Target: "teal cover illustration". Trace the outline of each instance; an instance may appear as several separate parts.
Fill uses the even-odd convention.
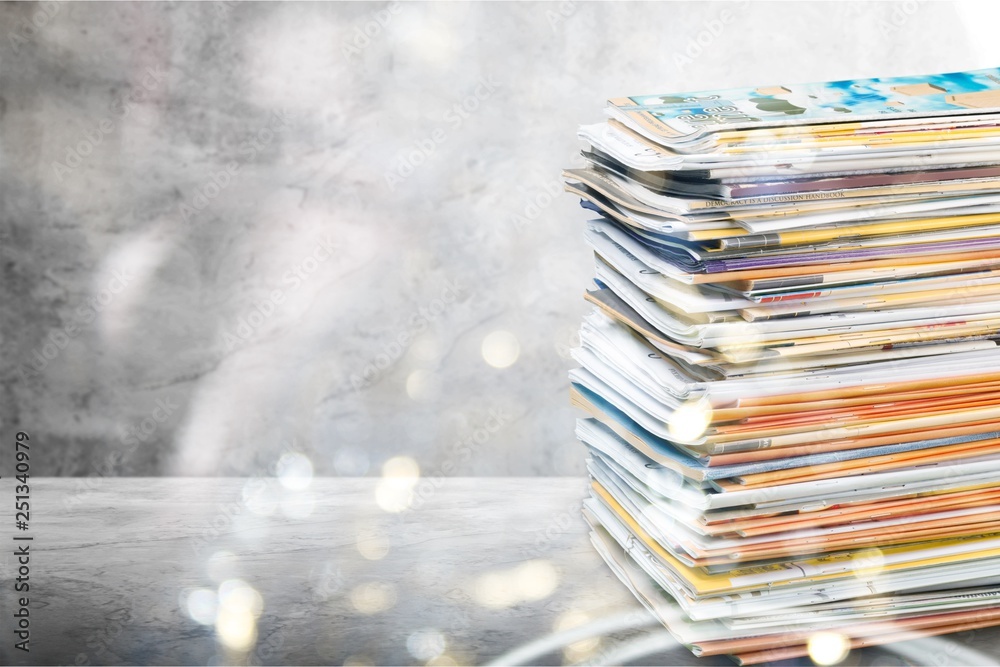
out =
[[[697,92],[637,96],[610,100],[610,104],[629,114],[644,113],[676,130],[687,132],[703,129],[719,130],[763,124],[799,124],[811,122],[852,122],[881,116],[962,113],[1000,109],[1000,67],[966,72],[902,77],[865,79]]]

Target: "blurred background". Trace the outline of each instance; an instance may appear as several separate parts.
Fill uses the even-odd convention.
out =
[[[0,12],[0,241],[3,287],[0,303],[0,419],[7,433],[24,428],[34,437],[34,475],[252,476],[273,474],[280,465],[311,465],[317,475],[379,475],[385,465],[417,465],[422,475],[583,475],[583,456],[574,438],[566,375],[593,263],[580,235],[587,215],[560,187],[560,169],[578,164],[577,125],[599,120],[606,98],[630,94],[972,69],[1000,64],[996,3],[909,2],[432,3],[4,3]]]

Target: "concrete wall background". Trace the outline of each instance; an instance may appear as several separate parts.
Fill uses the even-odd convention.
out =
[[[598,120],[605,98],[623,94],[955,70],[998,65],[1000,56],[989,32],[997,10],[988,4],[906,3],[285,3],[15,3],[0,5],[0,238],[3,284],[0,306],[0,416],[6,434],[22,428],[32,434],[35,475],[269,475],[285,450],[303,453],[319,475],[379,474],[389,458],[405,455],[430,475],[576,475],[585,470],[567,399],[566,371],[592,263],[579,235],[586,215],[568,195],[552,198],[561,168],[575,163],[577,124]]]

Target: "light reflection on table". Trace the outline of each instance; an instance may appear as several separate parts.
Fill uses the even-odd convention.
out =
[[[277,479],[39,479],[33,484],[32,647],[29,661],[6,640],[0,646],[3,664],[468,664],[517,659],[530,664],[733,664],[723,657],[698,661],[669,638],[610,572],[592,548],[578,509],[587,484],[576,478],[450,478],[415,486],[402,467],[396,477],[303,479],[282,484]],[[954,665],[965,648],[1000,657],[997,632],[982,630],[945,638],[947,643],[911,644],[908,658],[880,649],[852,653],[843,664],[902,664],[936,656]],[[0,625],[5,637],[12,637],[11,602],[5,594]],[[6,591],[15,565],[10,551],[0,561]]]

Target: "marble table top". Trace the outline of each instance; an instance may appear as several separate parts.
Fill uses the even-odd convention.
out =
[[[2,664],[480,664],[496,660],[532,664],[731,664],[727,659],[698,660],[672,642],[617,580],[592,549],[578,509],[587,485],[579,478],[467,478],[425,479],[417,486],[397,478],[323,478],[287,481],[291,489],[274,479],[158,478],[45,478],[32,481],[31,504],[30,541],[30,654],[13,648],[15,602],[11,591],[19,566],[11,548],[0,559],[3,584],[0,655]],[[1000,632],[980,631],[952,636],[947,642],[851,654],[848,664],[911,664],[921,652],[927,664],[959,664],[977,657],[982,663],[1000,658]],[[17,532],[5,525],[4,540]]]

